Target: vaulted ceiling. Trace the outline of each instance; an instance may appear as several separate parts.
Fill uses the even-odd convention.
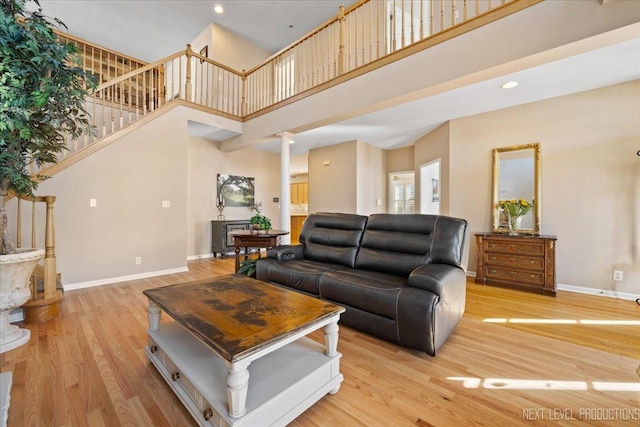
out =
[[[556,52],[556,59],[541,64],[533,62],[508,78],[520,80],[521,85],[507,96],[497,89],[504,79],[494,77],[432,96],[424,97],[304,131],[296,135],[292,155],[304,155],[310,149],[357,139],[385,149],[405,146],[447,120],[628,81],[640,79],[640,25],[636,20],[629,37],[616,43],[601,43],[594,37],[594,47],[580,54]],[[336,15],[339,4],[350,5],[355,1],[312,0],[282,1],[250,0],[202,1],[83,0],[42,0],[44,13],[63,19],[72,34],[147,61],[152,61],[180,50],[191,41],[211,22],[221,25],[270,52],[278,51]],[[592,8],[597,4],[603,11],[632,10],[640,16],[640,2],[580,0]],[[261,148],[275,152],[279,151],[279,142],[275,140],[262,144]],[[225,10],[221,16],[212,11],[214,4],[221,4]],[[538,23],[542,31],[554,32],[542,23]],[[300,165],[295,165],[295,172],[300,173]],[[557,3],[574,0],[552,0]],[[590,21],[581,25],[597,25]]]

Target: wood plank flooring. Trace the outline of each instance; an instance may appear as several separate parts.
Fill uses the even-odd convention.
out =
[[[340,332],[341,369],[346,379],[337,395],[327,395],[290,424],[295,427],[332,426],[592,426],[636,426],[640,424],[640,379],[636,371],[640,362],[640,326],[626,321],[640,321],[640,307],[634,302],[562,292],[553,298],[468,283],[466,315],[435,358],[397,346],[342,326]],[[40,325],[25,325],[32,333],[29,343],[0,356],[0,371],[14,372],[8,426],[192,426],[197,425],[143,354],[147,326],[145,289],[233,272],[233,258],[189,262],[190,272],[66,292],[60,318]],[[321,331],[311,337],[322,341]]]

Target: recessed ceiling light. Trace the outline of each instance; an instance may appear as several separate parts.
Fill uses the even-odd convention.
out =
[[[215,5],[214,7],[214,11],[219,14],[222,14],[224,11],[223,7],[220,5]]]
[[[507,82],[500,86],[502,87],[500,88],[507,89],[515,88],[519,83],[515,81],[511,81]]]

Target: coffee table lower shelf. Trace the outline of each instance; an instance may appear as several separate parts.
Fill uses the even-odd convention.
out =
[[[216,354],[176,322],[165,324],[158,330],[149,330],[149,343],[145,348],[145,353],[200,426],[232,427],[255,426],[285,426],[328,393],[337,391],[344,377],[339,372],[339,361],[341,354],[330,356],[325,355],[325,346],[305,337],[299,339],[252,362],[249,367],[249,384],[246,402],[246,412],[241,418],[231,418],[228,413],[227,394],[227,375],[229,371],[223,359]]]

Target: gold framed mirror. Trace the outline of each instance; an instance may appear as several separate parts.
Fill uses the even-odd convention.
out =
[[[541,234],[541,179],[540,144],[535,143],[521,145],[494,149],[493,154],[492,180],[493,186],[492,215],[493,232],[506,233],[510,231],[507,216],[504,209],[499,208],[502,201],[515,199],[517,201],[523,199],[534,206],[519,220],[518,233],[537,235]]]

